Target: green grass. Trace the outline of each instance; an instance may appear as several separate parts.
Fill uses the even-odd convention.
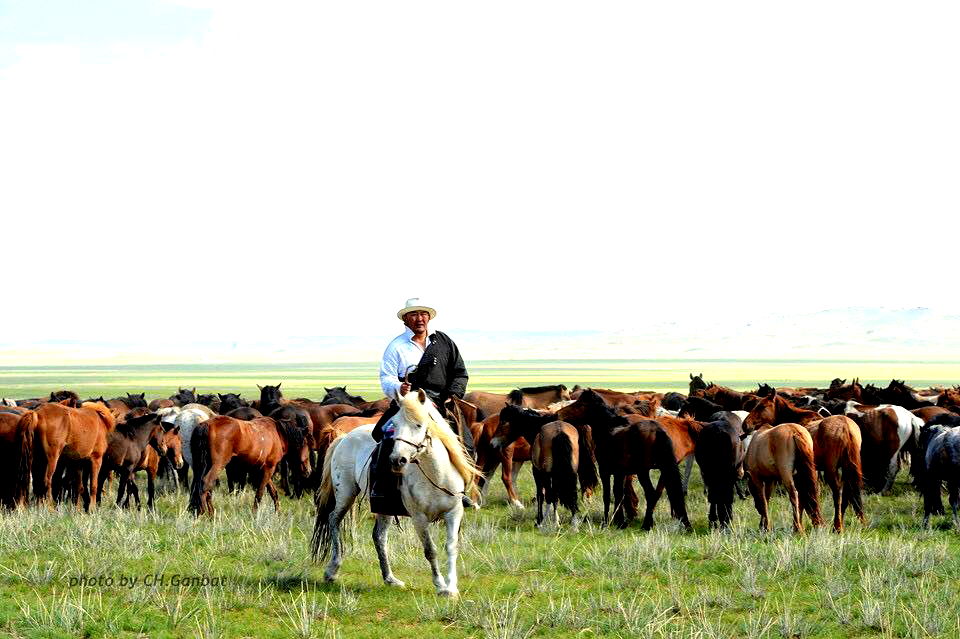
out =
[[[360,518],[337,585],[325,584],[307,549],[314,516],[311,500],[283,499],[279,515],[267,501],[254,516],[249,493],[230,495],[218,488],[216,518],[196,520],[186,511],[186,496],[172,491],[159,497],[157,513],[118,511],[110,500],[90,516],[65,507],[52,511],[35,509],[0,514],[0,634],[21,637],[384,637],[638,637],[955,637],[960,635],[960,600],[955,591],[960,570],[960,536],[939,517],[933,530],[920,529],[920,501],[903,473],[891,497],[867,496],[868,525],[852,520],[843,536],[817,529],[800,538],[791,533],[785,497],[776,494],[772,500],[773,533],[757,532],[758,517],[750,501],[738,501],[732,532],[709,532],[700,476],[696,470],[687,502],[695,532],[685,533],[669,518],[665,501],[658,507],[655,531],[601,529],[599,498],[586,502],[588,520],[579,530],[545,534],[535,531],[532,508],[517,512],[506,505],[503,487],[497,477],[484,510],[466,515],[460,555],[460,600],[436,598],[422,551],[409,523],[390,532],[394,573],[408,585],[402,592],[381,585],[368,516]],[[257,384],[283,382],[286,395],[320,396],[323,385],[347,383],[350,390],[376,397],[375,364],[333,364],[322,366],[140,367],[0,370],[2,394],[23,397],[65,387],[92,395],[147,391],[148,396],[168,396],[180,385],[253,394]],[[708,379],[743,387],[755,379],[823,384],[837,374],[850,377],[873,364],[778,362],[551,362],[471,362],[471,388],[501,390],[527,384],[558,382],[627,388],[685,388],[688,372],[705,372]],[[919,364],[889,364],[873,378],[884,382],[891,377],[950,382],[945,371]],[[174,575],[219,577],[220,584],[172,586]],[[115,579],[114,585],[70,586],[82,577]],[[524,468],[518,490],[528,503],[533,482]],[[144,584],[144,575],[165,575],[166,584]],[[139,578],[132,588],[118,584],[121,576]],[[833,511],[826,493],[821,502],[825,514]]]
[[[928,531],[919,528],[919,500],[902,478],[892,497],[867,496],[868,526],[852,521],[842,536],[818,529],[801,538],[792,535],[784,496],[773,498],[774,531],[765,535],[756,530],[758,518],[750,501],[737,502],[735,526],[729,534],[707,530],[705,502],[696,470],[688,502],[696,532],[684,534],[660,504],[654,531],[600,529],[600,499],[587,502],[589,521],[575,532],[562,527],[558,535],[536,532],[531,507],[519,512],[506,507],[503,488],[497,479],[484,509],[466,516],[461,548],[461,599],[453,602],[436,597],[419,543],[409,523],[390,532],[395,574],[408,583],[402,592],[382,586],[370,537],[371,519],[361,517],[337,585],[322,583],[322,567],[311,562],[307,548],[313,520],[312,501],[283,499],[279,515],[269,505],[252,515],[250,494],[216,494],[217,516],[196,521],[186,510],[186,495],[170,493],[160,497],[157,513],[119,511],[110,503],[89,516],[62,506],[57,512],[34,509],[0,516],[0,629],[13,636],[42,637],[80,636],[367,637],[421,637],[438,633],[453,637],[653,636],[710,637],[956,636],[960,629],[960,599],[956,595],[956,575],[960,573],[960,537],[944,526]],[[174,587],[174,575],[219,577],[221,585]],[[70,586],[81,577],[115,579],[114,585]],[[533,484],[525,470],[519,492],[529,497]],[[143,584],[144,575],[165,575],[165,585]],[[133,588],[118,584],[123,576],[139,578]]]

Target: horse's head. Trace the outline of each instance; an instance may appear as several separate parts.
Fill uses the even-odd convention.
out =
[[[183,447],[180,435],[180,426],[175,426],[164,432],[163,441],[167,449],[167,454],[175,468],[179,469],[183,467],[182,447]]]
[[[220,401],[220,407],[219,411],[221,414],[225,414],[233,410],[246,406],[246,402],[242,399],[238,393],[228,393],[224,394],[218,394]]]
[[[776,418],[776,403],[777,397],[775,394],[759,399],[742,424],[744,432],[751,432],[766,424],[773,424]]]
[[[408,463],[417,459],[430,445],[429,436],[432,429],[445,426],[440,425],[441,417],[422,389],[415,392],[409,392],[399,400],[400,409],[393,419],[395,445],[390,457],[391,466],[395,473],[402,473]]]
[[[573,423],[589,422],[592,416],[608,407],[600,394],[590,388],[583,391],[575,402],[560,409],[557,413],[557,419]]]
[[[520,425],[523,419],[524,409],[519,406],[512,404],[508,404],[500,412],[496,429],[490,442],[491,447],[495,449],[501,449],[505,448],[522,436]]]
[[[707,386],[703,379],[703,372],[696,376],[690,373],[689,392],[688,394],[693,395],[696,391],[700,391],[706,388]]]
[[[282,382],[274,386],[267,385],[262,387],[257,385],[260,392],[260,401],[261,411],[270,412],[272,408],[281,404],[282,394],[280,390]]]
[[[127,398],[125,402],[129,408],[136,408],[141,407],[145,408],[148,406],[145,400],[145,393],[135,394],[127,393]]]
[[[181,406],[191,403],[197,403],[196,392],[196,386],[191,390],[178,388],[178,392],[174,395],[169,397],[176,405]]]
[[[337,404],[347,404],[356,406],[365,402],[362,396],[351,396],[346,390],[346,386],[340,387],[324,388],[326,393],[321,402],[322,405]]]

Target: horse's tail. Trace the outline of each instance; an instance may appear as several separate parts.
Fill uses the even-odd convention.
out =
[[[336,493],[332,481],[332,461],[338,446],[343,440],[343,436],[338,436],[331,443],[327,449],[324,459],[320,485],[315,495],[316,515],[311,547],[314,560],[325,560],[331,549],[331,541],[329,518],[336,506]],[[348,511],[347,516],[351,515]]]
[[[819,506],[819,488],[813,450],[810,440],[803,437],[803,433],[798,431],[793,433],[793,437],[795,444],[794,473],[794,480],[801,508],[807,512],[814,526],[819,526],[823,524]]]
[[[14,492],[14,499],[17,504],[25,506],[28,502],[31,476],[33,465],[33,452],[35,436],[39,421],[39,417],[35,411],[30,411],[21,416],[16,426],[16,437],[18,441],[16,448],[19,454],[16,466],[16,474]],[[40,487],[34,487],[35,492]]]
[[[552,486],[559,503],[569,509],[572,513],[576,513],[578,509],[577,481],[578,473],[574,471],[573,448],[572,442],[567,433],[560,431],[551,441],[551,456],[552,460],[551,481]],[[585,454],[584,447],[580,446],[579,462],[582,463],[589,454]]]
[[[846,440],[840,462],[841,466],[843,486],[842,491],[843,498],[848,502],[853,509],[855,514],[862,520],[864,515],[862,496],[863,479],[859,446],[851,435],[849,427],[845,430]]]
[[[193,481],[190,502],[190,511],[199,516],[202,508],[201,498],[204,479],[210,464],[209,439],[209,429],[207,423],[200,423],[194,429],[191,435],[190,446],[193,463]]]
[[[591,495],[595,489],[599,481],[598,476],[594,442],[592,436],[592,430],[590,425],[583,425],[575,426],[578,432],[579,438],[579,456],[577,474],[580,485],[580,491],[587,496]]]
[[[654,458],[661,472],[661,479],[665,486],[672,513],[689,530],[690,525],[686,509],[682,478],[676,459],[673,442],[668,433],[663,428],[657,427],[653,448]]]

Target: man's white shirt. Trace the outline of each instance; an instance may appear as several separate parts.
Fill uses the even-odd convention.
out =
[[[383,392],[389,399],[398,399],[401,380],[409,367],[417,365],[420,361],[425,349],[412,340],[414,334],[412,330],[407,328],[404,333],[393,339],[386,348],[383,354],[380,369],[380,381]],[[429,336],[435,332],[431,330],[428,335],[427,344],[429,344]]]

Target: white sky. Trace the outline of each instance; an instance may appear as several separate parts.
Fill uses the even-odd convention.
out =
[[[853,306],[960,308],[954,285],[960,166],[959,4],[948,2],[679,3],[455,2],[183,2],[199,8],[200,35],[20,38],[15,18],[2,26],[0,42],[17,53],[0,64],[0,203],[5,241],[1,257],[9,297],[2,341],[17,344],[49,339],[150,341],[186,339],[262,339],[306,335],[394,335],[400,327],[393,314],[408,296],[428,297],[440,310],[437,329],[641,331],[652,320],[729,317]]]

